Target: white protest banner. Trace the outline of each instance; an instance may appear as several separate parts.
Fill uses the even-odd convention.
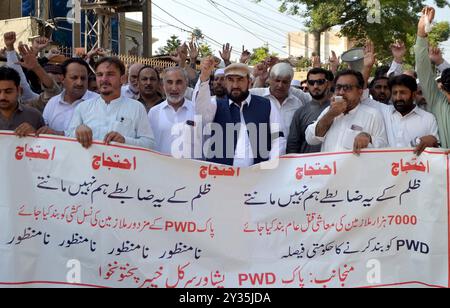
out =
[[[349,153],[327,153],[283,157],[275,170],[260,166],[241,169],[193,161],[174,159],[145,150],[122,146],[108,146],[97,143],[87,151],[74,140],[48,137],[20,139],[3,131],[0,135],[0,163],[2,176],[0,187],[0,286],[76,286],[99,287],[176,288],[260,287],[307,288],[402,286],[449,287],[448,158],[446,151],[430,150],[418,158],[409,150],[366,151],[359,157]]]

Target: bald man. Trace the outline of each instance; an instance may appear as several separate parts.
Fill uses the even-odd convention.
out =
[[[142,64],[137,63],[130,66],[128,72],[128,84],[122,87],[122,96],[136,100],[138,100],[140,96],[139,95],[139,74],[140,70],[145,66]]]

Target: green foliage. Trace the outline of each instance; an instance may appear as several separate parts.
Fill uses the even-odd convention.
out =
[[[390,61],[391,57],[390,45],[397,39],[404,41],[409,51],[413,47],[420,13],[427,2],[423,0],[380,0],[381,12],[380,10],[381,23],[374,22],[369,18],[371,11],[368,0],[323,0],[319,1],[307,0],[280,0],[279,11],[298,16],[306,19],[306,25],[311,33],[316,32],[322,33],[335,26],[340,26],[342,35],[356,41],[359,45],[363,45],[365,40],[369,38],[375,43],[378,59],[382,62],[386,63]],[[436,45],[440,42],[445,41],[450,36],[450,28],[448,23],[438,23],[430,37],[430,41]],[[436,5],[440,7],[449,6],[449,2],[445,0],[435,0]],[[408,55],[407,60],[412,63],[413,55]],[[254,0],[258,2],[262,0]]]
[[[275,53],[270,53],[270,51],[268,46],[267,44],[265,45],[260,47],[253,50],[250,62],[250,65],[255,65],[259,63],[264,61],[266,59],[271,56],[276,57],[279,55]]]
[[[177,50],[177,48],[181,46],[182,44],[182,43],[178,36],[174,35],[172,35],[168,41],[167,39],[166,46],[162,47],[158,50],[158,54],[161,55],[168,55]]]

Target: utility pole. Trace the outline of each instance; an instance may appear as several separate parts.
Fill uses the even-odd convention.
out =
[[[143,15],[143,56],[148,58],[152,57],[152,45],[153,41],[152,30],[152,1],[150,0],[146,0],[143,6],[143,11],[142,9]]]

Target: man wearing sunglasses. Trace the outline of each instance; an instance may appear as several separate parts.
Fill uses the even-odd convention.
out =
[[[308,90],[313,99],[310,103],[303,106],[295,113],[290,130],[287,147],[287,154],[296,153],[294,154],[313,153],[321,152],[321,145],[310,145],[306,142],[305,133],[308,126],[316,121],[320,115],[330,104],[329,94],[333,83],[334,77],[333,72],[320,68],[316,68],[309,71],[307,77]]]
[[[361,104],[361,100],[363,93],[364,83],[364,78],[361,73],[350,70],[338,72],[335,81],[335,95],[331,100],[330,107],[324,110],[319,118],[319,120],[309,126],[306,131],[306,140],[311,145],[322,145],[322,152],[338,152],[352,150],[355,154],[359,155],[362,149],[369,148],[382,148],[388,145],[385,127],[382,115],[377,109]]]

